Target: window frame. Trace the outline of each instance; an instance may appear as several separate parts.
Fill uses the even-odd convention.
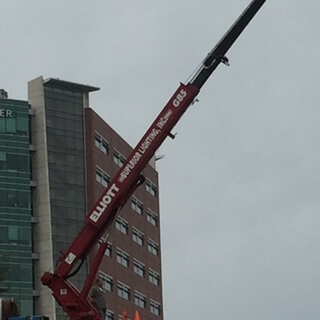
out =
[[[148,191],[152,196],[156,197],[158,193],[158,189],[156,185],[156,184],[153,183],[150,179],[146,178],[145,185],[146,191]]]
[[[134,211],[140,215],[143,215],[143,202],[140,201],[137,197],[133,196],[131,200],[131,207]]]
[[[146,309],[147,304],[147,300],[146,295],[143,294],[135,290],[134,297],[134,301],[135,305],[144,309]]]
[[[96,181],[106,188],[109,186],[111,179],[109,174],[107,173],[102,169],[98,166],[96,166],[95,175],[96,173]]]
[[[159,217],[158,219],[158,214],[150,209],[151,208],[147,208],[147,221],[153,225],[153,226],[157,227],[158,225]]]
[[[129,233],[129,226],[128,222],[124,219],[122,217],[118,216],[115,223],[116,229],[118,230],[122,233],[126,235]]]
[[[140,276],[144,278],[145,277],[146,269],[145,264],[140,261],[136,259],[134,259],[133,264],[133,269],[134,273],[135,273]]]
[[[118,248],[117,247],[116,257],[116,261],[123,266],[127,268],[129,268],[130,264],[130,255],[124,251]]]
[[[148,239],[148,252],[152,253],[153,255],[158,256],[160,251],[160,248],[158,243],[157,243],[153,240],[149,238]]]
[[[95,146],[102,152],[107,155],[109,154],[109,148],[110,150],[109,143],[101,134],[99,134],[96,130],[95,135]]]
[[[118,150],[114,149],[113,154],[113,159],[114,163],[115,163],[120,167],[122,167],[124,164],[126,160],[126,159]]]
[[[149,274],[148,276],[149,282],[157,286],[160,286],[160,274],[154,270],[150,268],[149,269]]]
[[[99,271],[99,278],[101,278],[103,282],[103,288],[107,291],[112,292],[113,290],[114,281],[113,283],[113,277],[112,277],[105,273],[101,271]]]
[[[144,246],[145,237],[144,233],[139,230],[135,227],[133,227],[132,230],[132,240],[136,243],[141,246]]]
[[[158,316],[162,315],[161,314],[161,304],[158,302],[152,299],[150,299],[150,312],[155,315]]]
[[[118,280],[117,291],[117,295],[125,300],[129,301],[130,299],[130,292],[131,290],[129,286],[119,281]]]

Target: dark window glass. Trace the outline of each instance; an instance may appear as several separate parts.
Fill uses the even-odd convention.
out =
[[[29,208],[29,193],[27,192],[19,191],[18,194],[18,206],[22,208]]]
[[[28,172],[29,170],[29,165],[28,156],[22,155],[11,154],[7,154],[7,166],[6,164],[7,168],[5,169],[17,171]]]
[[[7,206],[7,191],[5,190],[0,190],[0,206],[4,206],[3,207]]]
[[[0,190],[0,206],[7,207],[12,207],[29,208],[30,200],[30,193],[26,191],[6,190]]]
[[[6,119],[6,132],[11,133],[16,133],[16,119]]]
[[[4,226],[1,226],[0,229],[0,243],[8,243],[8,228]]]
[[[18,264],[10,264],[10,268],[8,268],[8,276],[9,280],[14,281],[19,281],[20,279],[20,269]]]
[[[16,121],[17,131],[27,133],[29,128],[29,126],[28,119],[26,118],[20,118],[18,117]]]
[[[25,228],[20,228],[19,239],[21,244],[30,245],[31,243],[31,229]]]
[[[9,226],[8,229],[8,236],[9,242],[18,243],[19,241],[19,228],[15,226]]]
[[[6,153],[4,152],[0,152],[0,170],[5,170],[6,168]]]
[[[18,198],[17,191],[8,190],[7,195],[7,206],[10,207],[18,207]]]
[[[0,132],[5,132],[6,131],[5,124],[5,119],[4,118],[0,118]]]
[[[20,275],[20,280],[22,281],[26,281],[31,282],[32,280],[32,269],[31,265],[20,265],[21,274]]]

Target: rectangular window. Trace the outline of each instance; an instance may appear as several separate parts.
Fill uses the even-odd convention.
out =
[[[109,152],[109,144],[101,135],[96,132],[95,135],[95,143],[96,147],[98,147],[103,153],[108,154]]]
[[[6,153],[4,152],[0,152],[0,170],[5,170],[6,168]]]
[[[128,234],[128,222],[124,220],[124,219],[119,216],[120,217],[117,217],[115,225],[116,225],[116,228],[124,234]]]
[[[28,156],[24,155],[12,154],[8,153],[6,156],[6,169],[12,171],[17,171],[28,172],[29,170],[29,161]]]
[[[0,190],[0,206],[9,207],[29,208],[30,206],[30,193],[26,191],[6,190]]]
[[[157,243],[150,239],[148,239],[148,251],[153,254],[153,255],[158,256],[159,252],[159,245]]]
[[[126,300],[130,300],[130,287],[120,282],[118,282],[118,288],[117,286],[118,292],[118,296],[119,296]]]
[[[17,120],[17,131],[20,132],[27,134],[29,131],[29,120],[28,118],[24,118],[18,117]]]
[[[136,197],[132,197],[131,204],[131,206],[138,214],[142,215],[143,211],[143,206],[142,202],[137,199]]]
[[[160,274],[150,268],[149,269],[149,282],[153,283],[154,285],[159,286],[160,284]]]
[[[8,243],[8,227],[2,226],[0,226],[0,243]]]
[[[142,308],[146,308],[146,296],[142,294],[137,291],[135,291],[135,305],[136,305]]]
[[[134,259],[133,266],[133,270],[134,272],[142,277],[146,276],[145,275],[145,265],[141,262],[136,259]]]
[[[161,316],[160,315],[161,308],[160,303],[157,302],[151,299],[150,300],[150,312],[155,315],[157,316]]]
[[[25,245],[31,245],[32,236],[31,233],[31,228],[26,228],[20,227],[19,230],[19,243]]]
[[[144,234],[142,232],[135,228],[133,228],[132,234],[132,238],[134,242],[135,242],[141,246],[145,245],[144,244]]]
[[[10,207],[18,207],[18,192],[14,190],[8,190],[7,193],[7,206]]]
[[[107,248],[105,252],[105,255],[109,257],[112,257],[112,245],[109,241],[108,244]]]
[[[129,255],[120,249],[117,249],[117,262],[124,266],[128,268],[129,266]]]
[[[125,158],[121,153],[116,150],[114,150],[113,157],[114,162],[120,167],[122,167],[125,162]]]
[[[0,132],[6,132],[5,119],[6,118],[0,118]]]
[[[158,215],[156,213],[149,209],[147,209],[147,221],[151,223],[152,225],[157,226],[158,224]]]
[[[145,182],[146,189],[152,196],[156,196],[157,194],[157,186],[150,181],[152,180],[146,179],[146,184]]]
[[[9,242],[14,243],[18,243],[19,241],[19,228],[15,226],[8,226],[8,238]]]
[[[114,320],[114,313],[113,312],[108,310],[106,314],[106,319],[109,320]]]
[[[99,279],[100,277],[103,281],[103,288],[108,291],[111,292],[113,291],[113,278],[110,276],[100,271],[99,274]]]
[[[33,278],[32,275],[32,265],[24,264],[20,264],[20,280],[24,282],[31,282]]]
[[[16,119],[8,119],[7,117],[6,122],[6,132],[9,133],[16,133]]]
[[[96,167],[96,181],[97,181],[105,187],[109,187],[108,186],[110,182],[110,176],[100,168],[98,167]]]

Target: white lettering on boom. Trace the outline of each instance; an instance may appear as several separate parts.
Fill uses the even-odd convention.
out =
[[[108,206],[112,201],[112,200],[116,194],[119,190],[119,189],[115,183],[114,183],[103,197],[89,217],[92,221],[97,222]]]

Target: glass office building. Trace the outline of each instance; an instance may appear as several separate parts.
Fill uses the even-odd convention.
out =
[[[1,89],[0,108],[0,250],[1,260],[7,271],[6,280],[1,283],[1,287],[6,289],[2,296],[13,298],[18,302],[22,314],[33,314],[33,272],[32,225],[33,221],[32,214],[31,194],[32,184],[30,157],[30,144],[29,121],[29,105],[27,101],[8,99],[4,91]]]

